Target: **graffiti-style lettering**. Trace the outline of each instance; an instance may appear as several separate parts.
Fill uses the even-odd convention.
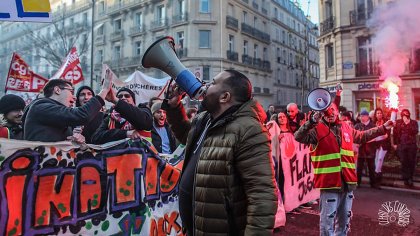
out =
[[[177,236],[181,236],[183,235],[181,226],[177,221],[179,214],[178,212],[173,212],[169,214],[165,214],[164,217],[157,219],[152,219],[151,222],[150,230],[149,235],[152,236],[158,236],[173,235],[170,233],[174,230],[175,231]]]

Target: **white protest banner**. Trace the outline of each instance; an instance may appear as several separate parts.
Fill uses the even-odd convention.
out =
[[[51,79],[63,79],[69,81],[74,85],[75,85],[84,80],[82,69],[80,64],[80,60],[76,49],[74,46],[70,51],[66,58],[64,62],[57,72]]]
[[[279,171],[280,173],[279,167],[280,147],[278,139],[278,135],[280,134],[280,129],[276,122],[275,121],[271,121],[266,124],[266,126],[270,134],[271,142],[272,157],[274,162],[275,175],[277,183],[276,188],[277,186],[278,200],[278,206],[276,214],[275,223],[275,228],[286,225],[286,217],[285,210],[282,197],[280,191],[278,182],[279,180]]]
[[[320,194],[319,190],[314,188],[314,181],[313,168],[310,156],[310,151],[309,146],[296,142],[292,133],[283,133],[280,143],[280,147],[282,168],[284,175],[284,202],[285,210],[288,212],[305,203],[318,199]]]
[[[169,83],[170,77],[162,78],[163,79],[158,79],[148,76],[143,73],[139,71],[135,71],[134,73],[129,76],[126,80],[113,79],[113,89],[118,90],[123,87],[129,88],[131,90],[135,93],[135,99],[137,104],[141,103],[148,102],[150,98],[154,97],[158,97],[163,99],[165,90],[168,83]],[[104,74],[104,66],[103,68],[102,74]]]
[[[51,22],[52,18],[50,13],[51,11],[49,0],[0,0],[0,21],[19,21],[42,22]]]

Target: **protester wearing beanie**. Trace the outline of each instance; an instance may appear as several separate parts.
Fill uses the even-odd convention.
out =
[[[25,101],[20,97],[16,95],[11,94],[7,94],[0,99],[0,114],[3,114],[2,121],[2,127],[0,131],[0,137],[22,140],[23,138],[22,118],[23,110],[25,107]]]
[[[156,149],[160,153],[169,154],[176,150],[176,140],[166,120],[166,111],[161,109],[162,102],[157,102],[152,105],[151,110],[153,117],[152,141],[152,142]]]
[[[85,138],[87,143],[92,143],[92,137],[93,135],[100,126],[105,117],[105,113],[103,112],[103,108],[87,125],[80,127],[73,127],[76,128],[82,128],[82,134]],[[88,86],[82,86],[77,90],[76,97],[76,107],[78,107],[82,106],[88,102],[89,100],[95,96],[95,94],[92,88]]]
[[[121,88],[113,98],[113,102],[115,105],[111,109],[107,117],[103,121],[100,127],[97,129],[92,138],[92,142],[96,144],[101,144],[113,141],[115,141],[127,138],[136,139],[141,137],[150,138],[151,134],[150,131],[152,127],[153,118],[149,108],[142,106],[136,106],[134,92],[127,88]]]

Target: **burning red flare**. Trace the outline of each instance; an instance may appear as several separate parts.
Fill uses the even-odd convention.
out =
[[[390,108],[392,111],[391,116],[391,120],[395,121],[398,109],[399,103],[399,96],[398,98],[399,87],[401,84],[401,79],[398,77],[387,77],[383,83],[382,82],[381,87],[386,88],[389,93],[388,97],[386,99],[386,106]]]

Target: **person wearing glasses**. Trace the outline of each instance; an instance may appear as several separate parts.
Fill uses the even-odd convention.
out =
[[[153,117],[149,108],[143,104],[136,106],[135,96],[134,92],[127,88],[121,88],[116,95],[110,96],[110,102],[115,104],[111,109],[107,117],[103,121],[101,125],[92,136],[92,142],[96,144],[101,144],[113,141],[115,141],[127,138],[136,139],[141,137],[146,139],[151,142],[151,131],[153,123]]]
[[[63,141],[68,139],[79,143],[85,143],[84,137],[80,134],[73,135],[72,127],[80,126],[88,124],[100,111],[104,103],[105,98],[110,91],[111,85],[107,82],[103,84],[99,94],[95,96],[82,106],[74,109],[74,104],[76,100],[72,83],[68,81],[60,79],[55,79],[50,81],[43,87],[43,93],[44,97],[33,101],[27,108],[23,116],[24,124],[24,140],[34,141],[51,142]]]

